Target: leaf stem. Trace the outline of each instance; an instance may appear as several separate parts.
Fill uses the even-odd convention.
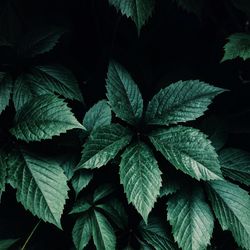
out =
[[[39,220],[39,221],[35,226],[32,231],[29,235],[21,249],[21,250],[25,250],[26,247],[33,235],[41,222],[41,220]]]

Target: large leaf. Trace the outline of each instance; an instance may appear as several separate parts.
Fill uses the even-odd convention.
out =
[[[180,247],[185,250],[201,250],[206,248],[210,241],[212,235],[214,224],[214,220],[212,212],[208,204],[206,203],[204,194],[201,188],[200,189],[197,185],[189,190],[182,190],[173,195],[169,200],[167,204],[168,215],[167,216],[169,221],[172,226],[173,235],[179,246]]]
[[[118,152],[126,146],[130,141],[132,136],[129,130],[117,124],[105,125],[107,126],[100,127],[93,131],[88,140],[84,146],[82,153],[82,157],[80,162],[76,168],[77,169],[85,168],[88,169],[99,168],[105,165],[118,154]]]
[[[120,10],[122,14],[127,16],[127,17],[132,19],[135,23],[137,27],[138,32],[139,34],[142,27],[151,16],[154,9],[155,0],[125,0],[127,1],[120,0],[109,0],[109,3],[115,7],[119,12]]]
[[[225,149],[219,154],[219,158],[221,165],[222,172],[225,176],[244,184],[250,186],[250,153],[247,152],[239,149],[229,148]]]
[[[40,156],[29,153],[25,151],[10,152],[7,163],[9,170],[9,181],[13,187],[17,189],[17,200],[22,203],[24,207],[43,220],[52,223],[58,227],[61,228],[60,220],[67,197],[68,188],[67,183],[67,179],[58,163]]]
[[[225,181],[218,181],[211,181],[208,186],[208,190],[209,198],[211,201],[214,212],[223,230],[230,230],[232,233],[234,238],[239,245],[249,250],[250,248],[250,197],[247,192],[236,185]]]
[[[0,115],[4,109],[8,106],[10,100],[12,89],[12,79],[10,75],[8,73],[0,72]]]
[[[72,179],[72,185],[76,194],[76,196],[88,185],[93,178],[93,173],[89,171],[84,169],[77,172],[76,173]]]
[[[20,239],[0,239],[0,249],[3,250],[7,250],[11,248],[9,247],[11,247]]]
[[[137,124],[142,116],[143,108],[143,100],[141,96],[139,89],[129,74],[122,66],[114,62],[110,62],[106,81],[107,83],[106,87],[107,91],[107,96],[112,109],[115,113],[117,117],[133,125]]]
[[[193,177],[198,180],[203,179],[203,180],[222,179],[222,174],[221,172],[217,154],[211,144],[206,135],[202,133],[198,130],[193,128],[181,126],[177,126],[167,129],[160,129],[151,133],[150,138],[156,149],[162,153],[166,159],[170,161],[176,168]]]
[[[175,2],[182,8],[188,12],[193,13],[200,17],[202,13],[203,9],[205,6],[205,1],[203,0],[172,0]]]
[[[160,190],[161,184],[161,171],[160,171],[156,160],[150,148],[146,144],[139,142],[128,147],[122,155],[122,159],[120,165],[120,181],[123,185],[129,203],[132,203],[140,214],[141,214],[145,222],[147,222],[147,218],[155,203]]]
[[[10,131],[17,139],[21,139],[27,141],[39,141],[43,139],[50,139],[54,136],[64,133],[68,130],[76,128],[83,129],[83,127],[76,119],[70,109],[63,100],[53,95],[42,95],[32,99],[21,108],[17,113],[15,117],[15,125]]]
[[[98,127],[104,126],[106,125],[110,125],[111,121],[111,110],[109,106],[105,100],[101,100],[92,107],[89,110],[85,115],[83,120],[83,124],[89,133],[90,132]]]
[[[146,242],[156,250],[173,250],[178,249],[171,235],[172,234],[168,235],[167,230],[159,219],[155,218],[150,218],[148,223],[147,226],[144,222],[140,223],[139,229],[140,237],[144,241]]]
[[[181,81],[174,83],[158,92],[149,103],[146,114],[146,119],[149,124],[166,125],[193,120],[203,115],[207,109],[209,104],[211,104],[213,98],[217,95],[223,92],[224,90],[220,88],[212,86],[203,82],[196,80],[191,80],[187,81]]]
[[[228,39],[229,41],[225,44],[224,49],[225,53],[224,56],[221,61],[223,62],[227,60],[231,60],[236,58],[239,57],[245,60],[250,58],[250,35],[245,33],[237,33],[230,35]]]

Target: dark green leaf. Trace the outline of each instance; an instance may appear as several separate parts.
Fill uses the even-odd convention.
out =
[[[0,239],[0,249],[3,250],[7,250],[15,244],[19,239]]]
[[[0,115],[3,112],[8,105],[10,100],[12,89],[12,79],[10,75],[8,73],[0,72]]]
[[[182,8],[188,12],[193,13],[200,17],[205,6],[205,1],[203,0],[172,0],[175,2]]]
[[[93,178],[93,173],[87,170],[80,170],[79,172],[78,170],[72,179],[72,185],[76,194],[76,196],[88,185]]]

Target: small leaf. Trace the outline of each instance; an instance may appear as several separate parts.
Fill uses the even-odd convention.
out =
[[[167,125],[190,121],[202,116],[207,109],[209,104],[211,104],[213,98],[217,95],[225,91],[224,89],[218,88],[197,80],[191,80],[187,81],[181,81],[174,83],[163,89],[158,92],[149,103],[146,113],[146,119],[148,124],[163,125]]]
[[[239,149],[229,148],[222,150],[219,155],[219,159],[221,164],[222,173],[227,177],[228,177],[233,180],[238,181],[243,184],[250,186],[250,153],[247,152]]]
[[[138,87],[133,80],[129,74],[122,66],[114,62],[110,62],[106,81],[107,83],[106,87],[107,91],[107,96],[112,109],[116,115],[116,116],[132,125],[137,124],[141,118],[143,110],[143,100],[140,92]]]
[[[0,249],[3,250],[7,250],[15,244],[19,239],[0,239]]]
[[[92,209],[92,204],[91,202],[87,200],[82,198],[82,199],[76,201],[71,211],[70,210],[70,214],[74,214],[87,212],[91,207]]]
[[[107,126],[100,127],[93,131],[88,140],[85,144],[82,153],[82,157],[80,162],[75,170],[84,168],[89,169],[99,168],[105,165],[118,154],[118,152],[126,146],[130,141],[132,137],[130,131],[120,125],[116,124],[106,125]]]
[[[34,98],[23,106],[17,113],[15,117],[15,125],[10,131],[17,139],[21,139],[27,141],[39,141],[43,139],[50,139],[54,136],[64,133],[68,130],[76,128],[83,129],[83,127],[76,119],[70,109],[63,100],[53,95],[41,95],[41,96]]]
[[[161,171],[160,171],[156,160],[150,148],[144,143],[140,142],[140,143],[129,146],[122,155],[122,159],[120,165],[120,181],[123,185],[129,203],[132,203],[140,214],[141,214],[145,222],[147,222],[147,218],[155,203],[160,190],[161,184]]]
[[[167,129],[160,129],[152,132],[150,136],[151,141],[157,150],[161,152],[165,158],[173,164],[176,168],[193,177],[198,180],[203,179],[201,180],[223,179],[217,155],[214,148],[211,146],[211,142],[207,138],[207,136],[198,130],[193,128],[181,126],[177,126]]]
[[[88,185],[93,178],[93,173],[89,171],[85,170],[81,170],[76,173],[72,179],[72,185],[76,194],[76,196]]]
[[[8,105],[10,100],[12,89],[12,79],[10,75],[8,73],[0,72],[0,115],[3,112]]]
[[[225,44],[224,49],[225,53],[223,58],[222,58],[221,62],[223,62],[227,60],[231,60],[236,58],[239,57],[245,60],[250,58],[250,35],[245,33],[237,33],[230,35],[228,39],[229,41]]]
[[[105,184],[105,185],[100,186],[94,191],[93,198],[94,203],[96,203],[103,199],[104,198],[105,198],[114,192],[115,190],[113,186],[109,184]]]
[[[247,192],[236,185],[225,181],[220,181],[211,181],[207,187],[208,191],[209,198],[211,201],[214,212],[223,230],[230,230],[234,238],[238,245],[249,250],[250,242],[250,198]]]
[[[89,133],[93,130],[99,127],[112,124],[111,123],[111,110],[109,106],[105,100],[102,100],[100,101],[92,107],[89,110],[85,115],[83,120],[83,124]]]
[[[167,216],[169,221],[172,226],[173,235],[178,244],[180,248],[187,250],[201,250],[206,248],[210,241],[212,235],[214,224],[214,220],[212,212],[208,204],[206,203],[204,194],[201,188],[196,186],[187,191],[183,189],[175,194],[171,197],[167,204],[168,216]]]
[[[120,10],[122,14],[127,16],[127,18],[131,18],[133,20],[137,27],[138,33],[140,33],[141,28],[144,26],[147,21],[152,15],[154,9],[155,1],[153,0],[125,0],[127,1],[119,0],[109,0],[109,3],[115,7],[119,12]]]

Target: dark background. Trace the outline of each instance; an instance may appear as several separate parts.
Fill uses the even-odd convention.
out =
[[[59,63],[70,69],[78,79],[87,107],[76,107],[76,112],[80,120],[84,114],[85,110],[99,100],[105,98],[105,81],[108,63],[110,59],[114,59],[123,65],[131,73],[147,102],[159,89],[171,83],[179,80],[198,79],[226,89],[231,91],[216,98],[206,116],[213,115],[224,121],[229,131],[227,146],[231,146],[249,150],[250,131],[248,118],[250,109],[249,95],[250,87],[250,64],[239,59],[229,62],[219,63],[223,56],[223,47],[227,38],[231,33],[248,31],[247,18],[244,14],[232,6],[227,0],[223,1],[212,0],[208,1],[200,16],[185,12],[170,0],[158,0],[152,17],[143,29],[139,38],[135,25],[131,20],[121,16],[114,8],[109,6],[108,0],[18,0],[12,2],[17,15],[17,20],[11,16],[11,21],[0,19],[0,29],[4,30],[7,26],[14,27],[16,35],[48,26],[57,26],[64,27],[67,31],[52,52],[37,57],[27,64],[31,63],[40,64]],[[11,190],[3,195],[0,210],[0,238],[19,237],[26,238],[38,220],[16,203],[15,193]],[[70,228],[64,232],[59,231],[52,225],[42,223],[33,238],[30,249],[51,249],[58,250],[69,249],[71,220],[67,218],[62,222]],[[220,249],[235,249],[231,240],[227,240],[229,235],[221,233],[219,237],[223,242]],[[4,68],[6,61],[11,60],[7,51],[0,48],[0,69]],[[13,117],[8,116],[7,110],[0,118],[0,122],[7,127]],[[197,121],[194,126],[200,126],[202,119]],[[5,0],[1,0],[0,7]]]

